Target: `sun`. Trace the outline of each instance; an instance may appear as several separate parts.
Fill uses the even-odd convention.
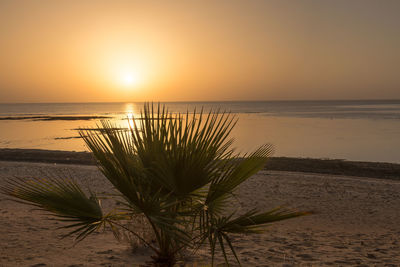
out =
[[[138,71],[130,70],[124,70],[126,71],[121,71],[118,78],[120,85],[127,88],[131,88],[139,86],[141,82],[141,77],[139,72]]]

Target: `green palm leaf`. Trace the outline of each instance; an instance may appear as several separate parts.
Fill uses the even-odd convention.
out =
[[[214,257],[216,242],[220,245],[222,253],[223,253],[226,263],[228,263],[227,255],[224,243],[228,245],[238,264],[240,265],[239,259],[232,244],[228,233],[243,234],[251,234],[265,232],[265,226],[268,224],[279,221],[312,214],[309,212],[302,212],[292,211],[282,208],[277,208],[267,212],[258,212],[254,209],[233,219],[234,213],[233,213],[228,216],[220,216],[216,218],[211,218],[207,227],[208,231],[203,236],[208,237],[211,249],[212,257],[213,259]]]
[[[92,192],[88,197],[74,180],[61,180],[49,178],[45,179],[34,178],[29,180],[19,179],[8,180],[8,184],[0,188],[1,192],[16,199],[17,201],[37,207],[40,210],[48,211],[53,215],[57,217],[62,221],[70,223],[60,228],[76,228],[66,235],[77,234],[77,240],[79,241],[83,239],[88,235],[101,227],[105,223],[104,218],[99,201],[96,196]]]

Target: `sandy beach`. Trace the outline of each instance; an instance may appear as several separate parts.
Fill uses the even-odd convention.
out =
[[[400,0],[383,1],[371,0],[331,1],[309,0],[281,1],[196,1],[0,0],[0,267],[76,267],[80,266],[191,267],[230,266],[257,267],[354,266],[400,267]]]
[[[238,203],[233,204],[246,210],[255,207],[266,209],[282,205],[301,210],[314,211],[313,215],[282,222],[270,226],[263,235],[235,236],[235,245],[244,266],[400,266],[400,180],[382,179],[337,175],[265,170],[246,181],[238,190]],[[111,232],[100,233],[92,236],[74,246],[72,238],[58,239],[63,232],[55,229],[61,225],[50,216],[38,211],[32,211],[31,207],[10,201],[4,195],[0,195],[0,266],[121,266],[144,265],[150,258],[151,252],[143,247],[133,251],[127,243],[116,241]],[[67,176],[75,178],[85,187],[89,185],[96,191],[102,193],[111,191],[110,185],[95,166],[66,164],[0,161],[0,185],[9,177],[40,177],[49,175],[63,177]],[[209,261],[208,252],[205,248],[195,256],[187,255],[185,262],[190,266]],[[223,258],[219,255],[216,262],[223,262]]]

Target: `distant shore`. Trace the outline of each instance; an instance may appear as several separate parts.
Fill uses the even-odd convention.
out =
[[[85,120],[106,119],[110,119],[113,117],[107,116],[95,116],[89,115],[91,116],[9,116],[3,117],[5,116],[0,116],[0,120],[5,120],[3,121],[10,120],[14,121],[17,120],[24,120],[43,121],[54,121],[58,120],[65,121],[76,121],[76,120],[80,121]]]
[[[271,157],[264,169],[270,170],[285,171],[304,172],[330,174],[365,177],[400,180],[400,164],[375,162],[369,162],[349,161],[337,159],[324,159],[302,158],[280,157]],[[5,148],[0,150],[0,161],[38,162],[47,163],[72,164],[85,165],[95,165],[95,161],[90,152],[77,152],[52,150],[30,149],[11,149]]]

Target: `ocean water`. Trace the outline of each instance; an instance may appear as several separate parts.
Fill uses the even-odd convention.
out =
[[[369,101],[271,101],[249,102],[188,102],[164,103],[170,112],[181,113],[197,111],[202,109],[206,112],[213,110],[233,113],[239,120],[232,134],[235,139],[234,146],[238,152],[244,153],[252,151],[262,144],[269,143],[273,144],[275,148],[275,156],[325,158],[400,163],[400,99]],[[78,136],[76,129],[80,127],[93,127],[100,122],[98,118],[89,119],[94,116],[105,116],[123,126],[127,125],[127,117],[137,116],[144,103],[58,103],[30,104],[0,104],[0,148],[31,148],[82,151],[86,150],[83,142]],[[72,121],[69,117],[76,117]]]

